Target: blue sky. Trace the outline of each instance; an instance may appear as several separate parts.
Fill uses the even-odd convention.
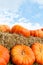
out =
[[[0,0],[0,24],[6,24],[12,27],[13,25],[18,24],[24,26],[26,28],[31,29],[35,29],[43,27],[43,0]]]

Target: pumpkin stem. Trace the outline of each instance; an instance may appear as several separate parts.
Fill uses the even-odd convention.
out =
[[[24,55],[25,53],[25,51],[22,51],[21,54]]]

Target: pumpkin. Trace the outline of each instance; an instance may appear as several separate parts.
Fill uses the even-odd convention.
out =
[[[10,27],[7,25],[0,25],[0,31],[3,32],[10,32]]]
[[[14,25],[11,30],[12,34],[13,33],[21,34],[26,37],[30,36],[30,31],[23,27],[19,25]]]
[[[10,57],[8,49],[1,45],[0,46],[0,65],[6,65],[9,61]]]
[[[43,31],[41,30],[36,30],[35,32],[35,36],[38,37],[43,38]]]
[[[43,38],[43,31],[41,29],[39,32],[39,37]]]
[[[31,36],[35,36],[35,30],[30,30],[30,34]]]
[[[43,31],[43,28],[40,29]]]
[[[35,30],[35,32],[34,36],[37,37],[38,37],[39,31],[37,30]]]
[[[43,44],[36,42],[38,43],[34,43],[32,46],[32,49],[34,53],[37,64],[38,63],[42,65],[43,65]]]
[[[34,53],[33,52],[31,48],[25,45],[18,45],[14,46],[11,50],[11,54],[12,62],[17,65],[32,65],[34,63],[35,59]]]

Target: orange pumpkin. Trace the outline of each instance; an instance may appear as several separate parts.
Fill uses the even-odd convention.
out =
[[[39,43],[35,43],[32,45],[32,49],[33,51],[35,56],[36,62],[42,65],[43,65],[43,44]]]
[[[8,49],[1,45],[0,46],[0,65],[6,65],[9,61],[10,57]]]
[[[43,31],[41,30],[36,30],[35,32],[35,36],[38,37],[39,37],[43,38]]]
[[[30,36],[30,31],[19,25],[14,25],[11,30],[12,33],[15,33],[22,34],[22,35],[27,37]]]
[[[39,31],[37,30],[35,30],[35,35],[34,33],[35,37],[38,37]]]
[[[34,53],[33,52],[31,48],[25,45],[17,45],[13,47],[11,51],[11,54],[12,62],[17,65],[32,65],[34,63],[35,59]]]
[[[30,30],[30,34],[31,36],[35,36],[35,30]]]
[[[0,25],[0,31],[3,32],[10,32],[10,27],[7,25]]]
[[[43,31],[43,28],[40,29]]]
[[[43,31],[41,29],[39,32],[39,37],[43,38]]]

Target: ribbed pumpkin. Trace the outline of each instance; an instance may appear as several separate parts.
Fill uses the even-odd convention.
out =
[[[0,25],[0,31],[3,32],[10,32],[10,27],[7,25]]]
[[[9,51],[8,49],[1,45],[0,46],[0,65],[7,65],[7,63],[8,63],[10,58]]]
[[[38,43],[34,43],[32,46],[32,49],[34,53],[37,64],[38,63],[42,65],[43,65],[43,44],[36,42]]]
[[[23,36],[28,37],[30,36],[30,31],[27,29],[19,25],[14,25],[11,30],[12,33],[22,34]]]
[[[34,63],[35,59],[34,53],[33,52],[31,48],[25,45],[18,45],[14,46],[11,50],[11,54],[12,62],[17,65],[32,65]]]
[[[43,38],[43,31],[41,30],[36,30],[35,32],[35,36],[38,37]]]

